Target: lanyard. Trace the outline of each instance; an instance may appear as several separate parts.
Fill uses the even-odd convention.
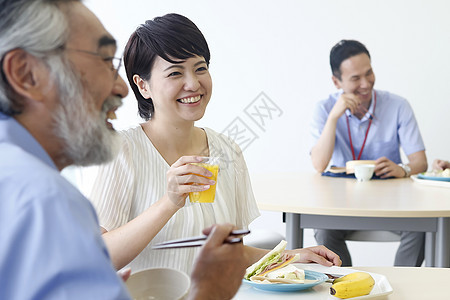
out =
[[[359,153],[357,160],[360,160],[362,153],[364,149],[367,138],[371,125],[373,118],[371,115],[369,119],[370,119],[368,127],[366,131],[364,140]],[[348,134],[351,148],[353,159],[354,161],[355,159],[355,154],[351,136],[351,133],[349,123],[349,119],[347,115],[346,116],[347,126],[348,130]],[[373,114],[375,114],[376,102],[376,93],[374,90],[374,105]]]

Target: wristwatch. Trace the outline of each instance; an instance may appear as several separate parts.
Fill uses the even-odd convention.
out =
[[[404,177],[409,177],[411,172],[411,169],[409,165],[400,163],[401,164],[397,164],[404,170],[405,174]]]

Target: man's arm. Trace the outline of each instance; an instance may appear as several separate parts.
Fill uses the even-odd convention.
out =
[[[411,175],[417,174],[423,172],[425,172],[428,168],[426,155],[424,149],[423,151],[419,151],[408,155],[409,162],[408,164],[411,169]]]
[[[390,160],[385,157],[382,157],[376,160],[375,170],[375,174],[383,178],[394,177],[399,178],[406,177],[406,173],[404,169]],[[427,167],[427,161],[424,149],[423,151],[419,151],[408,155],[409,162],[408,165],[411,169],[410,174],[411,175],[426,171]]]
[[[314,168],[319,172],[323,172],[329,164],[335,147],[336,129],[338,120],[344,113],[347,108],[353,113],[359,112],[360,104],[360,100],[353,94],[342,94],[336,102],[329,114],[326,122],[319,139],[312,149],[311,152],[311,157]]]
[[[319,139],[311,151],[311,158],[313,166],[316,170],[316,171],[320,173],[324,171],[328,165],[331,159],[334,150],[335,144],[336,129],[337,121],[339,117],[335,119],[330,115],[328,118],[321,135]]]

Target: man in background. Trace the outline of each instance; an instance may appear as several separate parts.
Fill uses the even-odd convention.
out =
[[[333,47],[330,53],[330,63],[332,71],[332,80],[338,91],[316,105],[311,128],[315,143],[311,150],[311,158],[314,168],[319,172],[323,172],[329,164],[340,167],[345,167],[347,161],[354,160],[376,160],[375,169],[375,175],[383,178],[398,177],[405,177],[425,171],[427,167],[427,162],[424,144],[412,109],[407,100],[389,92],[374,89],[375,75],[371,65],[371,57],[365,46],[356,40],[342,40]],[[395,258],[394,266],[421,266],[424,256],[424,232],[398,232],[401,236],[401,242]],[[324,245],[341,257],[343,266],[350,266],[352,262],[345,240],[352,231],[334,230],[316,230],[315,235],[317,242]],[[401,146],[410,161],[406,164],[401,162],[400,148]]]
[[[102,239],[96,214],[89,201],[58,173],[70,164],[86,166],[106,162],[113,157],[117,136],[109,120],[115,118],[115,112],[128,92],[126,84],[118,74],[121,59],[115,58],[116,42],[99,21],[79,0],[0,0],[0,47],[1,67],[0,90],[0,279],[0,299],[129,299],[128,294],[122,280],[116,273]],[[246,266],[242,243],[230,245],[224,242],[233,228],[231,224],[207,229],[208,239],[198,258],[191,276],[191,299],[223,299],[232,297],[240,285]]]

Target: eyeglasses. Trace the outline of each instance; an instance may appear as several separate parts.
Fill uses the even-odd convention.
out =
[[[122,64],[122,58],[115,57],[111,56],[105,56],[101,54],[95,52],[79,49],[69,48],[65,47],[64,49],[66,50],[79,52],[88,54],[99,57],[107,64],[108,64],[110,68],[114,73],[114,79],[116,80],[118,77],[118,72]]]

